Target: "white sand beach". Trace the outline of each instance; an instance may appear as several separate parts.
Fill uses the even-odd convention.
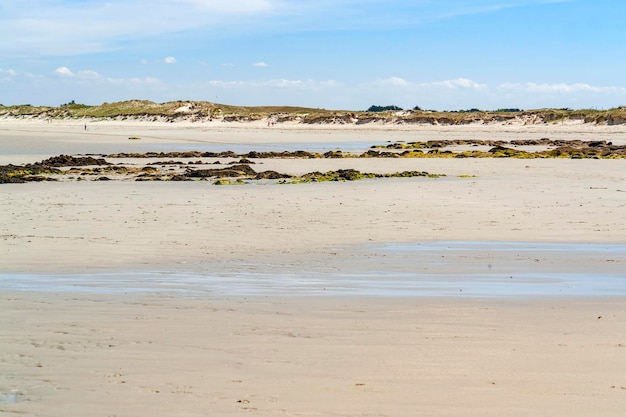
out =
[[[351,295],[350,291],[306,295],[268,292],[242,294],[214,291],[206,283],[203,291],[102,291],[102,285],[80,291],[21,289],[11,283],[39,276],[130,276],[134,273],[189,273],[196,277],[288,272],[296,280],[300,271],[365,272],[375,265],[398,272],[462,274],[483,267],[508,278],[518,273],[556,273],[603,274],[618,280],[626,280],[626,254],[617,252],[591,256],[567,249],[568,245],[626,245],[626,160],[514,159],[342,159],[263,159],[255,162],[264,168],[292,174],[348,168],[377,173],[416,170],[445,175],[439,178],[383,178],[354,181],[280,185],[268,182],[222,187],[206,182],[64,181],[0,185],[0,273],[3,288],[0,300],[0,411],[8,415],[49,416],[194,416],[199,415],[319,416],[621,416],[626,405],[626,299],[623,294],[519,297],[420,296],[400,297]],[[86,122],[35,121],[0,120],[0,164],[29,164],[54,155],[187,150],[366,149],[373,144],[432,139],[582,139],[626,144],[626,127],[577,124],[461,126],[317,126],[209,123]],[[510,242],[564,245],[565,250],[494,256],[476,249],[465,254],[425,251],[394,260],[391,267],[375,245],[423,242]]]

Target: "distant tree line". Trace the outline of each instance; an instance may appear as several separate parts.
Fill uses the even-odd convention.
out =
[[[494,110],[482,110],[474,107],[470,109],[460,110],[443,110],[442,113],[478,113],[486,111],[497,113],[517,113],[523,111],[522,109],[514,108],[506,108]],[[394,111],[400,111],[405,110],[401,107],[393,105],[389,106],[379,106],[375,105],[369,107],[366,111],[371,112]],[[438,110],[424,110],[419,106],[415,106],[410,110],[419,111],[428,111],[435,112]],[[560,109],[563,110],[571,110],[569,109]]]
[[[397,111],[401,111],[405,109],[395,105],[379,106],[381,105],[372,105],[366,110],[369,112]],[[455,110],[445,111],[443,112],[456,113],[470,113],[483,112],[483,110],[476,108],[469,109],[461,110]],[[509,112],[511,113],[524,111],[518,108],[501,108],[492,112]],[[422,111],[423,109],[419,106],[416,106],[411,109],[414,111]],[[425,111],[435,111],[433,110],[424,110]]]
[[[500,109],[497,109],[496,112],[521,112],[522,110],[518,108],[504,108]]]
[[[369,112],[373,112],[394,111],[401,111],[404,110],[400,107],[394,105],[382,106],[376,105],[372,105],[366,110]]]
[[[84,104],[76,103],[75,100],[71,100],[70,102],[60,105],[60,107],[71,108],[76,109],[90,107]]]
[[[470,108],[472,109],[451,110],[447,110],[443,112],[456,113],[467,113],[488,112],[502,112],[500,113],[507,112],[512,113],[517,112],[519,112],[524,111],[518,108],[503,108],[495,110],[484,110],[476,108]]]

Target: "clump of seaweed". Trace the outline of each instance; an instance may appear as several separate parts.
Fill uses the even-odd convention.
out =
[[[614,145],[610,142],[599,140],[592,141],[572,140],[552,140],[548,138],[504,141],[496,140],[462,139],[413,142],[406,143],[398,142],[385,145],[376,145],[360,154],[335,150],[319,153],[304,151],[263,152],[253,151],[243,154],[239,154],[232,151],[214,152],[201,152],[197,151],[173,152],[123,153],[105,155],[112,158],[169,158],[168,162],[156,162],[157,165],[181,165],[180,161],[175,161],[171,158],[226,158],[239,159],[240,162],[231,162],[231,164],[243,163],[252,164],[254,159],[331,159],[354,158],[516,158],[521,159],[544,158],[568,158],[577,159],[582,158],[607,159],[626,158],[626,146]],[[489,146],[490,150],[455,150],[445,149],[453,146]],[[526,146],[544,146],[545,150],[530,151],[518,148]]]
[[[9,183],[21,183],[47,181],[54,181],[55,179],[49,177],[49,175],[60,174],[60,170],[43,165],[38,165],[30,164],[23,166],[17,166],[9,164],[10,165],[0,166],[0,184]]]
[[[235,180],[229,179],[218,179],[213,182],[213,185],[241,185],[246,184],[244,180],[240,178],[239,178]]]
[[[340,181],[354,181],[377,178],[404,178],[419,177],[438,178],[446,175],[444,174],[433,174],[423,171],[405,171],[387,174],[366,173],[351,169],[341,169],[336,171],[329,171],[324,173],[320,172],[313,172],[305,174],[301,176],[293,177],[288,180],[278,181],[282,184],[295,184],[315,182]]]
[[[0,183],[18,183],[48,181],[57,181],[50,176],[62,174],[65,172],[57,168],[66,167],[82,167],[94,165],[99,166],[106,166],[111,165],[106,160],[89,157],[77,157],[65,155],[59,155],[36,163],[17,166],[12,164],[0,166]]]

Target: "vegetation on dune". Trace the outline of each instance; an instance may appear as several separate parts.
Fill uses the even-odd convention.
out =
[[[373,123],[400,124],[426,124],[457,125],[475,123],[506,123],[515,121],[523,123],[557,123],[567,121],[578,121],[586,123],[609,124],[626,124],[626,106],[618,107],[606,110],[582,109],[578,110],[566,109],[546,109],[524,110],[509,108],[486,111],[475,108],[466,110],[446,111],[421,110],[419,105],[408,111],[394,105],[384,106],[375,105],[364,111],[329,110],[314,108],[287,106],[234,106],[204,101],[175,101],[160,103],[144,100],[129,100],[115,103],[105,103],[93,106],[71,102],[56,107],[42,106],[34,106],[27,104],[8,106],[0,105],[0,117],[71,119],[91,118],[96,119],[128,119],[157,120],[173,122],[180,120],[203,121],[216,119],[228,122],[238,122],[267,120],[273,123],[294,122],[306,124],[360,124]]]
[[[217,117],[239,117],[251,119],[259,119],[280,113],[300,115],[321,112],[325,114],[330,113],[324,110],[300,107],[280,106],[264,106],[252,107],[234,106],[202,101],[174,101],[162,103],[157,103],[146,100],[130,100],[121,102],[109,103],[93,106],[71,102],[57,107],[24,105],[6,106],[0,105],[0,116],[24,116],[62,118],[82,118],[86,117],[99,118],[133,117],[142,116],[156,116],[167,117],[189,115],[206,118]]]

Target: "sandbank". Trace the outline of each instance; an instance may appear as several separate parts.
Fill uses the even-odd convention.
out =
[[[184,273],[197,277],[287,274],[301,281],[313,272],[329,277],[345,272],[452,274],[475,273],[500,274],[503,280],[524,273],[553,274],[601,274],[624,280],[625,253],[616,250],[592,256],[567,245],[623,245],[626,241],[626,160],[407,159],[258,160],[265,168],[294,173],[343,168],[382,172],[414,169],[447,175],[439,178],[376,179],[353,182],[280,185],[265,183],[220,187],[209,183],[69,182],[0,185],[0,274],[2,278],[0,345],[0,412],[37,416],[235,415],[438,416],[620,416],[626,407],[626,312],[623,293],[491,297],[473,296],[468,290],[447,296],[387,296],[316,289],[313,294],[220,292],[205,284],[201,292],[163,286],[155,291],[104,291],[100,288],[19,290],[6,283],[23,276],[97,276]],[[277,126],[213,123],[163,124],[112,122],[54,122],[0,121],[1,163],[25,163],[56,155],[160,150],[303,149],[363,149],[386,142],[466,137],[489,139],[540,137],[625,141],[625,127],[575,124],[529,126],[397,127]],[[505,254],[484,249],[453,252],[420,248],[440,242],[531,245],[532,250]],[[389,256],[379,248],[388,244],[410,245],[402,256]]]

